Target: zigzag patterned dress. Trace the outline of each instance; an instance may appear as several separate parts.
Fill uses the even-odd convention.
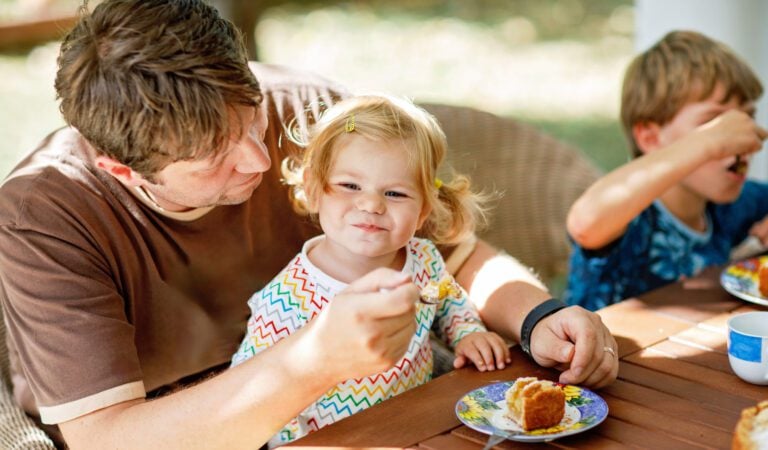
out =
[[[416,316],[417,330],[404,357],[388,371],[359,379],[350,379],[331,389],[287,424],[269,442],[269,448],[292,441],[371,406],[429,381],[432,376],[433,361],[428,332],[433,328],[437,335],[453,348],[458,341],[469,333],[486,330],[475,308],[462,290],[461,297],[446,297],[437,305],[418,304]],[[310,262],[307,257],[308,251],[325,237],[319,236],[306,242],[301,252],[262,290],[253,295],[248,302],[251,311],[246,334],[231,363],[234,367],[278,342],[303,326],[318,315],[337,293],[348,286],[328,276]],[[426,239],[412,238],[406,247],[407,255],[403,271],[411,274],[416,285],[421,289],[431,280],[440,281],[445,274],[444,260],[433,243]]]

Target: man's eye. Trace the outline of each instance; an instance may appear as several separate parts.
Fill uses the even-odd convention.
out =
[[[385,194],[385,196],[389,197],[400,198],[406,198],[409,196],[406,194],[401,192],[393,191],[387,191]]]

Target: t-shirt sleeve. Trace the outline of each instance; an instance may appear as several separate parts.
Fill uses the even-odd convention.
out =
[[[739,198],[736,202],[726,205],[717,211],[721,216],[718,222],[725,227],[730,227],[727,233],[731,240],[731,245],[736,246],[747,237],[750,229],[755,223],[760,221],[768,215],[768,183],[753,181],[747,181],[744,186],[741,194]]]
[[[471,333],[481,331],[487,331],[474,304],[469,299],[466,291],[454,281],[454,284],[459,290],[442,298],[436,306],[434,330],[441,339],[453,348],[462,338]],[[424,265],[427,267],[431,280],[438,282],[447,278],[453,280],[452,276],[446,269],[444,260],[435,246],[430,241],[423,239],[421,249],[427,255],[431,255],[425,260],[430,262]]]
[[[634,267],[641,267],[647,263],[647,250],[650,243],[650,229],[648,223],[648,209],[633,220],[628,226],[624,234],[609,244],[599,249],[585,249],[574,242],[570,263],[568,283],[565,295],[568,304],[581,306],[593,311],[617,302],[625,298],[626,292],[636,287],[641,290],[644,279],[635,272]]]
[[[0,287],[3,291],[3,309],[11,342],[40,412],[42,421],[46,423],[59,423],[120,402],[144,397],[145,393],[138,357],[133,338],[135,330],[128,320],[120,292],[104,264],[87,239],[67,239],[30,230],[6,226],[0,229]]]
[[[248,301],[251,314],[248,320],[246,333],[236,353],[233,355],[231,365],[236,366],[274,345],[281,340],[287,337],[303,326],[309,318],[317,314],[312,307],[315,293],[308,289],[302,289],[301,286],[306,286],[306,278],[301,278],[301,272],[292,264],[284,270],[263,289],[252,296]]]

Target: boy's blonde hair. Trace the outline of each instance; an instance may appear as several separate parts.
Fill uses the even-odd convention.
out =
[[[486,222],[484,203],[486,195],[470,191],[470,181],[466,176],[454,174],[451,180],[441,181],[437,178],[437,171],[446,154],[447,146],[445,135],[434,117],[408,100],[378,94],[357,96],[339,102],[324,113],[310,133],[303,159],[299,165],[290,159],[283,160],[282,171],[286,183],[292,185],[291,198],[295,211],[304,214],[311,214],[309,205],[322,191],[329,192],[328,178],[341,140],[353,132],[371,140],[381,141],[395,139],[402,140],[411,151],[410,162],[415,165],[418,186],[422,192],[426,206],[431,208],[431,212],[418,233],[440,244],[455,244],[465,239]]]
[[[685,104],[703,100],[710,97],[718,84],[723,85],[725,96],[722,101],[727,102],[735,97],[741,103],[757,100],[762,94],[763,88],[759,80],[748,64],[725,45],[694,31],[672,31],[649,49],[635,57],[628,68],[624,79],[621,103],[621,121],[635,157],[641,154],[632,134],[632,128],[636,123],[652,122],[663,125],[672,120]]]

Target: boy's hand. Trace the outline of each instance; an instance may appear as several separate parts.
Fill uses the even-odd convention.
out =
[[[469,359],[476,367],[480,371],[503,369],[505,365],[511,363],[511,356],[508,347],[503,338],[494,332],[475,332],[466,336],[459,341],[455,348],[455,353],[456,357],[453,364],[456,369],[463,367]]]
[[[763,142],[768,136],[768,130],[758,126],[752,117],[743,111],[732,109],[720,115],[698,128],[712,145],[711,159],[720,159],[737,155],[747,155],[759,151]]]
[[[761,220],[755,223],[751,228],[748,235],[755,237],[760,240],[763,246],[768,246],[768,215]]]

